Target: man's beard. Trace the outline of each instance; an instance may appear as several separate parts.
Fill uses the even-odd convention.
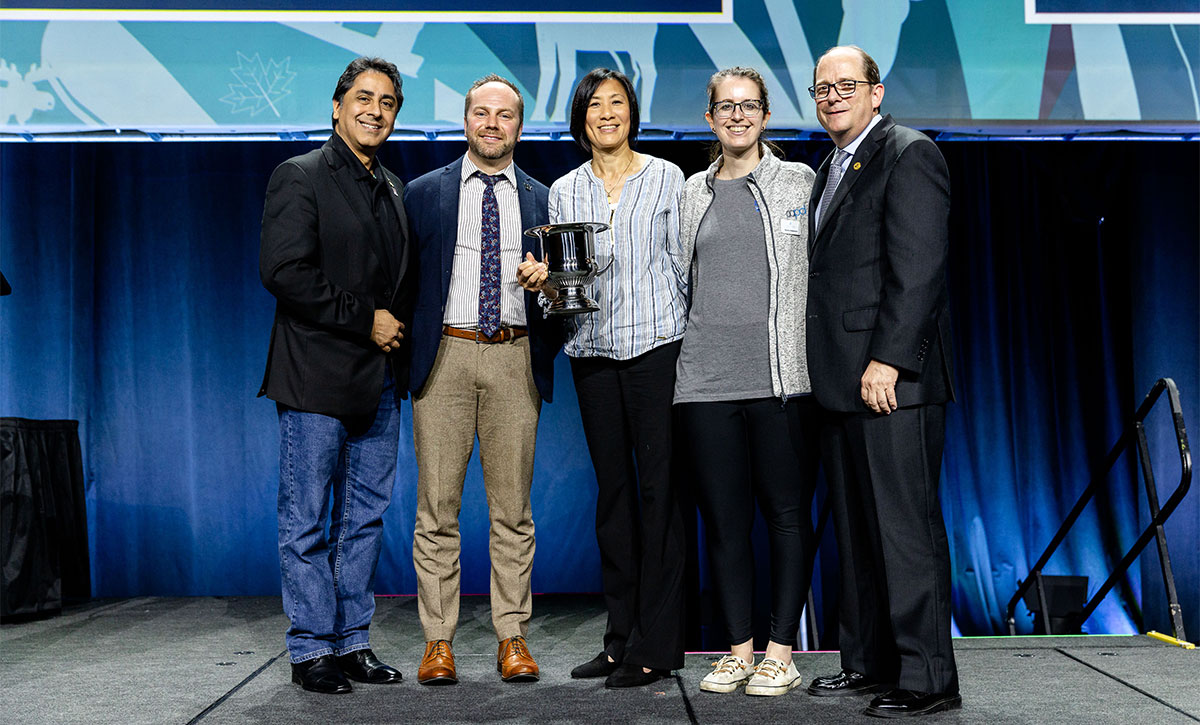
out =
[[[502,158],[511,152],[515,147],[515,139],[497,146],[490,147],[484,146],[482,142],[475,136],[471,136],[468,140],[470,149],[479,157],[491,160]]]

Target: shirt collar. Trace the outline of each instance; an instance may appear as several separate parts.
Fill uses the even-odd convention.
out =
[[[841,150],[847,153],[846,159],[853,155],[861,143],[870,132],[882,119],[882,114],[876,113],[871,120],[866,128],[852,141]]]
[[[351,171],[356,179],[361,179],[365,177],[374,178],[373,174],[366,167],[350,148],[343,138],[336,131],[330,135],[330,142],[346,164],[350,167]],[[376,170],[380,167],[376,158],[374,163]]]
[[[460,181],[463,185],[475,174],[482,171],[470,160],[469,156],[464,155],[462,165]],[[515,188],[516,184],[515,171],[515,164],[511,162],[498,175],[508,180],[511,185]]]

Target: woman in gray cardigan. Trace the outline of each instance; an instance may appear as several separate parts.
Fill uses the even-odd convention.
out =
[[[681,211],[681,242],[691,263],[692,299],[678,363],[675,396],[683,440],[695,466],[696,495],[704,521],[715,593],[724,616],[731,649],[699,683],[702,691],[732,693],[744,684],[751,695],[782,695],[802,683],[791,656],[810,579],[810,560],[815,543],[810,514],[817,462],[817,410],[811,395],[805,352],[808,200],[815,173],[807,165],[780,160],[760,137],[770,116],[767,91],[761,76],[750,68],[732,68],[715,73],[708,85],[708,121],[720,144],[720,154],[706,171],[686,180]],[[756,501],[769,528],[771,585],[771,633],[764,659],[755,666],[751,618],[754,559],[751,537]]]

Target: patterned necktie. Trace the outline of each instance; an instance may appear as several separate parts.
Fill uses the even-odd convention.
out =
[[[830,164],[827,181],[819,202],[816,219],[818,226],[824,218],[825,211],[830,203],[843,174],[843,162],[849,154],[841,149],[837,149]]]
[[[495,182],[504,177],[499,175],[493,176],[478,172],[485,185],[482,204],[481,256],[478,329],[482,335],[490,337],[496,334],[500,327],[500,290],[501,268],[499,211],[494,189]]]

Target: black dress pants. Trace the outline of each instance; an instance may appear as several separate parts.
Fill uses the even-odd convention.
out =
[[[816,543],[810,514],[818,460],[817,407],[811,396],[793,398],[785,404],[774,398],[740,401],[680,403],[680,431],[693,463],[696,496],[705,525],[705,534],[716,596],[723,613],[730,644],[739,644],[753,638],[752,609],[755,562],[752,539],[756,499],[768,528],[771,581],[771,641],[794,648],[801,614],[812,577],[810,563]]]
[[[950,561],[948,543],[938,493],[944,439],[945,407],[939,404],[900,409],[888,415],[825,413],[821,434],[822,454],[829,486],[838,545],[841,577],[840,638],[842,668],[865,674],[870,679],[913,691],[958,693],[958,678],[951,640]]]
[[[680,506],[671,482],[672,408],[676,364],[680,343],[674,341],[630,360],[620,361],[604,358],[571,358],[571,366],[586,439],[598,482],[596,524],[608,621],[603,648],[614,660],[656,669],[677,669],[683,666],[683,600],[685,537]]]

